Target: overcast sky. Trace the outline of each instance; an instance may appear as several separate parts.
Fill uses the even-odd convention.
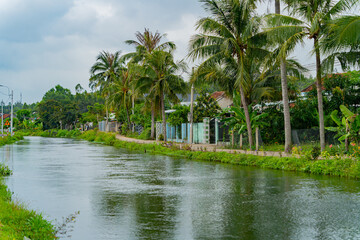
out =
[[[135,31],[143,31],[145,27],[153,31],[157,30],[161,33],[167,33],[168,40],[174,41],[177,46],[176,58],[181,60],[186,54],[189,37],[194,34],[194,24],[201,17],[206,16],[199,2],[195,0],[59,0],[0,0],[0,84],[5,85],[14,90],[14,100],[19,101],[21,92],[23,102],[32,103],[40,100],[46,91],[58,84],[70,89],[74,92],[75,86],[79,83],[88,90],[89,70],[101,50],[112,51],[120,50],[124,52],[133,51],[132,47],[124,44],[124,40],[135,39]],[[312,61],[306,50],[300,50],[295,54],[302,63],[307,64]],[[272,2],[261,5],[260,12],[272,11],[273,0]],[[0,100],[8,101],[8,96],[0,95]],[[0,88],[0,92],[7,93],[7,88]]]

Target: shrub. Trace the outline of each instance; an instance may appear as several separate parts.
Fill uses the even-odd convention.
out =
[[[164,137],[163,134],[160,134],[159,136],[159,140],[162,141],[164,141]]]
[[[12,174],[12,170],[9,169],[8,166],[7,166],[2,163],[0,163],[0,176],[8,176]]]
[[[316,160],[321,154],[321,150],[320,147],[316,146],[315,145],[311,151],[312,160]]]

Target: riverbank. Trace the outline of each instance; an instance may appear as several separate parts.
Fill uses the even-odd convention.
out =
[[[194,145],[167,143],[134,139],[123,137],[117,137],[115,134],[96,131],[93,130],[84,132],[76,131],[55,130],[43,132],[44,131],[28,134],[33,135],[47,137],[72,137],[116,147],[123,148],[130,150],[153,154],[160,154],[175,157],[179,157],[194,160],[218,162],[247,166],[254,166],[262,168],[300,172],[322,175],[327,175],[360,179],[360,160],[353,158],[344,158],[340,157],[312,160],[305,156],[295,157],[288,155],[285,156],[278,152],[273,152],[274,155],[270,156],[260,152],[250,152],[251,154],[238,151],[223,149],[216,149],[215,147],[211,149],[198,145],[194,150]]]
[[[42,214],[29,210],[22,204],[14,199],[13,200],[12,194],[6,186],[4,177],[10,175],[11,171],[4,165],[0,164],[1,171],[0,174],[0,239],[24,239],[24,237],[32,239],[56,239],[55,234],[56,233],[55,228],[50,222],[43,218]],[[0,146],[4,146],[6,144],[11,144],[24,138],[22,134],[14,134],[16,135],[0,138]]]

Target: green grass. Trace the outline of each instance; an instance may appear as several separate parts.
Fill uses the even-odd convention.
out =
[[[12,174],[12,171],[4,164],[0,163],[0,240],[11,239],[24,239],[24,237],[32,239],[56,239],[55,235],[56,233],[55,227],[40,214],[34,211],[29,210],[20,203],[13,201],[11,192],[8,189],[4,182],[3,176],[8,176]],[[24,134],[16,132],[14,136],[8,136],[0,139],[0,146],[14,143],[19,140],[23,139]]]
[[[218,162],[248,166],[255,166],[264,168],[291,171],[304,172],[314,174],[335,176],[353,178],[360,178],[360,160],[353,158],[345,158],[337,157],[329,159],[310,160],[304,156],[300,158],[292,157],[274,157],[240,154],[236,154],[224,152],[217,152],[195,151],[178,149],[179,147],[170,143],[166,146],[162,146],[161,144],[140,144],[117,140],[114,133],[106,133],[92,130],[79,134],[79,132],[70,131],[66,135],[94,142],[102,143],[108,145],[120,148],[125,148],[134,151],[144,152],[152,154],[158,154],[176,157],[180,157],[192,160],[196,160]],[[49,131],[52,135],[54,138],[59,134],[55,131]],[[312,149],[313,145],[308,145],[309,150]]]
[[[56,239],[55,235],[56,231],[50,221],[45,220],[42,215],[33,211],[27,209],[21,204],[15,202],[11,200],[11,194],[4,183],[2,177],[0,177],[0,239],[23,239],[25,236],[31,239]]]

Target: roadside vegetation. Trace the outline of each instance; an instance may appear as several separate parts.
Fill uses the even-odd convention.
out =
[[[190,145],[186,144],[178,144],[170,142],[163,142],[147,144],[141,144],[117,140],[115,133],[107,133],[94,130],[83,132],[76,130],[69,131],[63,130],[50,130],[48,131],[41,131],[30,133],[34,136],[53,137],[63,137],[81,139],[93,142],[140,152],[152,154],[159,154],[168,156],[185,158],[191,160],[207,161],[225,163],[248,166],[253,166],[271,169],[310,173],[313,174],[334,176],[360,179],[360,162],[357,157],[350,157],[346,155],[337,155],[333,158],[328,154],[321,153],[320,148],[310,147],[304,150],[300,149],[294,149],[294,154],[290,157],[280,157],[264,156],[263,152],[259,150],[258,155],[243,154],[231,152],[211,152],[204,148],[201,152],[192,150]]]

